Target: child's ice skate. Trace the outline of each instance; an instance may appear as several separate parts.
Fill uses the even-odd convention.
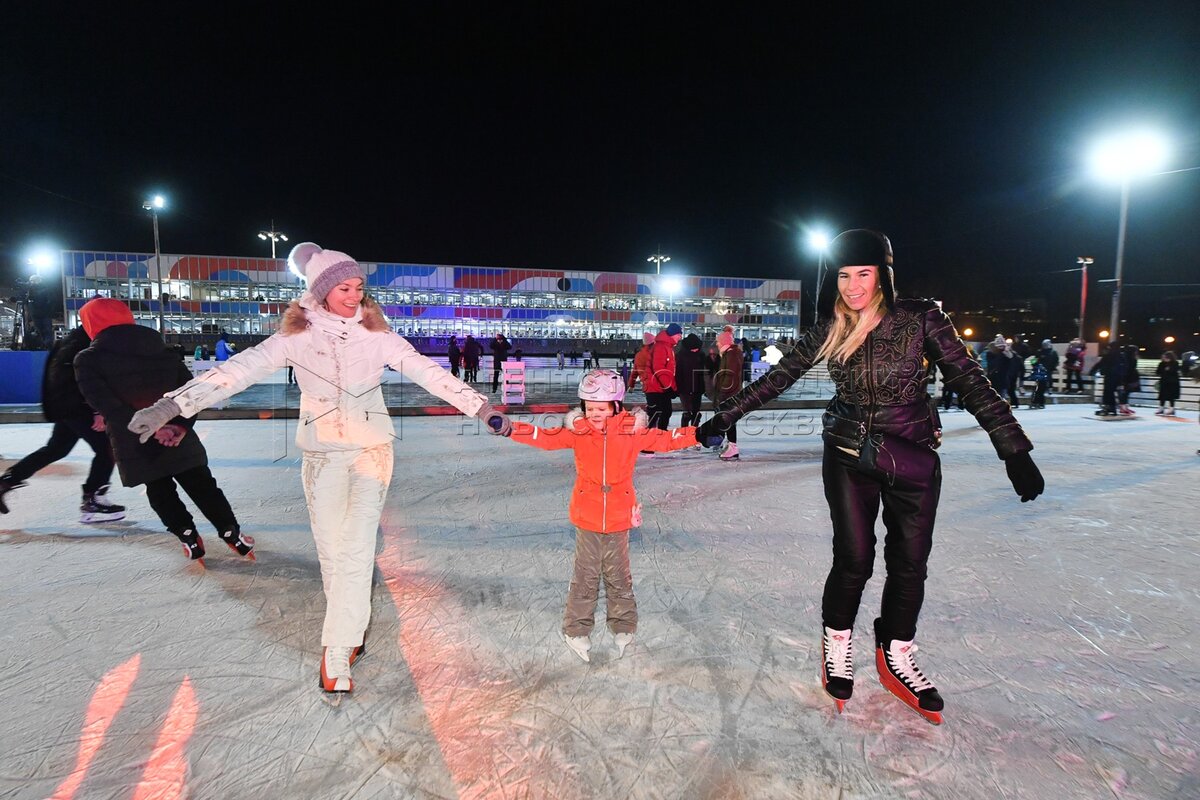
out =
[[[590,662],[590,658],[589,654],[590,648],[590,637],[586,636],[573,637],[563,632],[561,635],[570,650],[584,662]]]
[[[634,634],[631,632],[621,632],[614,634],[614,641],[618,651],[618,658],[622,658],[626,649],[634,641]]]

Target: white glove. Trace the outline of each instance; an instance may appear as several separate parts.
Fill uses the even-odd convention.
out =
[[[181,414],[181,409],[173,399],[164,397],[160,399],[150,406],[135,413],[127,427],[130,431],[139,435],[140,443],[146,443],[153,434]]]
[[[487,425],[490,433],[506,437],[510,436],[512,432],[512,424],[510,419],[504,414],[496,409],[489,403],[485,403],[476,413],[475,416]]]

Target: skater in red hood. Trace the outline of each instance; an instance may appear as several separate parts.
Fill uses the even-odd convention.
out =
[[[639,451],[667,452],[697,445],[694,427],[666,431],[647,427],[644,411],[634,415],[622,409],[625,387],[620,373],[605,368],[586,372],[579,385],[580,408],[569,413],[562,428],[542,428],[523,422],[513,422],[512,440],[546,450],[573,449],[577,474],[569,506],[569,518],[576,527],[576,548],[574,569],[565,610],[562,634],[570,649],[584,661],[589,661],[590,640],[601,577],[605,585],[608,624],[621,657],[637,629],[637,609],[633,592],[628,545],[630,529],[641,525],[641,514],[632,479]]]

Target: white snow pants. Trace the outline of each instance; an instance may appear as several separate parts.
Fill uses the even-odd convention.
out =
[[[361,644],[370,618],[372,581],[378,527],[393,468],[393,446],[388,443],[364,449],[305,453],[302,462],[302,480],[320,565],[326,608],[321,645],[327,647],[353,647]]]

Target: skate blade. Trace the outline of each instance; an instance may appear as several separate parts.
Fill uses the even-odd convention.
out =
[[[254,550],[251,550],[244,555],[238,552],[236,546],[226,543],[230,550],[240,557],[252,561],[257,561]]]
[[[841,699],[836,697],[829,693],[824,675],[824,670],[822,669],[819,675],[823,690],[825,690],[828,696],[833,699],[837,706],[838,714],[840,715],[844,713],[844,709],[849,700],[850,699]]]
[[[113,513],[88,513],[81,516],[80,521],[83,524],[94,524],[119,521],[124,519],[126,515],[123,511]]]
[[[880,684],[905,705],[932,724],[940,726],[943,722],[942,712],[930,711],[919,707],[919,701],[893,679],[889,682],[890,675],[886,677],[880,674]]]

